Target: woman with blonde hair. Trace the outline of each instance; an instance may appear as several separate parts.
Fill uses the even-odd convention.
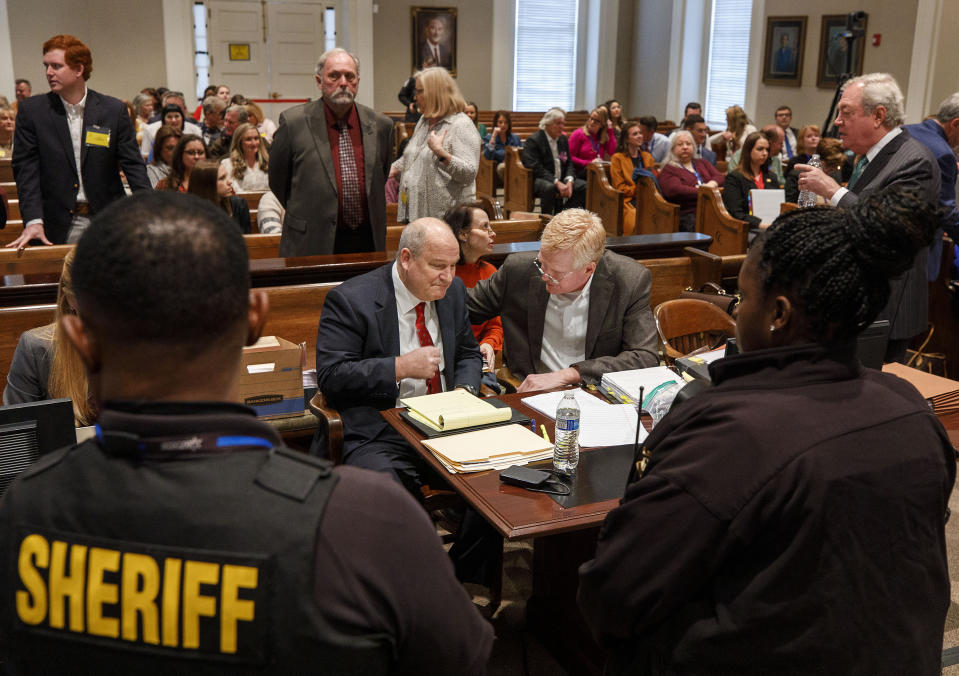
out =
[[[569,141],[570,157],[574,164],[577,176],[586,179],[586,168],[590,163],[609,160],[616,151],[617,144],[615,134],[611,133],[608,123],[608,115],[605,108],[601,107],[592,110],[583,127],[574,131],[570,136]]]
[[[261,108],[253,100],[248,100],[245,105],[248,115],[248,122],[256,127],[261,137],[265,139],[267,143],[272,144],[273,138],[278,126],[270,119],[267,118]]]
[[[0,158],[8,158],[12,157],[13,141],[16,122],[16,113],[10,106],[0,106]]]
[[[452,205],[475,200],[475,180],[479,165],[480,140],[473,122],[464,112],[467,104],[456,83],[445,68],[431,67],[417,73],[415,93],[417,106],[422,114],[401,157],[394,162],[390,171],[390,177],[398,177],[399,184],[398,221],[411,222],[419,218],[429,216],[440,218]]]
[[[235,192],[260,192],[269,190],[269,177],[268,173],[269,163],[268,152],[256,126],[251,123],[245,123],[238,126],[233,136],[230,148],[229,156],[222,160]]]
[[[53,323],[26,331],[21,335],[11,363],[2,400],[4,405],[24,403],[59,398],[68,398],[72,400],[76,426],[90,425],[95,421],[97,413],[90,399],[86,370],[79,354],[64,335],[60,320],[63,316],[76,313],[71,272],[75,249],[71,249],[65,257],[59,283],[57,304]]]
[[[743,108],[737,105],[733,105],[726,109],[727,129],[709,137],[708,142],[711,147],[714,142],[722,140],[726,143],[727,150],[726,157],[731,158],[734,153],[742,147],[748,135],[757,131],[756,127],[751,123]]]

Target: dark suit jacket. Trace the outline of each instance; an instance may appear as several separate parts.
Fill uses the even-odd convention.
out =
[[[334,252],[338,213],[338,201],[336,173],[330,146],[323,101],[317,100],[283,111],[270,153],[270,188],[287,211],[281,236],[280,257],[330,254]],[[393,148],[393,123],[388,118],[364,106],[355,104],[362,131],[366,196],[375,249],[384,252],[386,244],[386,219],[385,182],[389,171]]]
[[[438,43],[439,58],[439,62],[431,65],[443,67],[449,69],[452,64],[450,47],[444,43]],[[420,68],[425,68],[425,62],[433,58],[433,53],[429,46],[428,40],[421,45],[419,65]]]
[[[534,179],[548,180],[552,184],[556,179],[554,172],[554,160],[545,131],[541,129],[528,137],[524,144],[522,152],[522,161],[525,166],[533,171]],[[575,176],[575,170],[569,152],[568,138],[564,135],[560,135],[557,140],[557,147],[560,155],[561,165],[560,181],[564,180],[568,176]]]
[[[590,299],[586,338],[585,361],[570,365],[577,367],[584,381],[596,385],[604,373],[658,365],[656,328],[649,304],[651,285],[650,273],[640,262],[606,250],[598,263],[590,289]],[[504,333],[504,361],[514,375],[524,377],[535,372],[540,357],[549,292],[532,262],[537,255],[536,251],[511,254],[493,276],[480,282],[470,290],[468,304],[471,322],[480,323],[494,316],[501,315]]]
[[[923,197],[931,202],[937,202],[939,198],[940,180],[939,168],[928,149],[913,138],[905,130],[884,147],[868,165],[850,190],[839,200],[839,206],[848,207],[856,203],[860,196],[893,185],[906,186],[918,190]],[[891,290],[889,302],[877,319],[890,319],[890,339],[905,339],[926,331],[928,327],[928,283],[926,277],[929,250],[927,246],[917,254],[911,269],[902,276],[890,281]]]
[[[23,222],[42,218],[46,237],[55,244],[65,244],[70,227],[78,186],[76,163],[64,106],[58,94],[50,92],[29,98],[19,103],[12,162]],[[135,133],[124,102],[87,88],[81,143],[81,165],[86,199],[95,212],[103,209],[111,202],[126,195],[119,171],[124,171],[131,190],[152,190],[135,138]],[[87,129],[95,125],[110,131],[109,147],[85,144]]]
[[[348,452],[386,432],[389,426],[378,412],[394,407],[399,390],[395,378],[395,357],[399,355],[400,342],[391,263],[347,281],[330,291],[325,300],[318,329],[316,362],[318,386],[331,406],[339,411],[344,423],[344,452]],[[435,301],[443,344],[444,368],[443,374],[448,390],[463,383],[479,388],[483,362],[466,311],[466,291],[462,281],[456,277],[443,299]]]
[[[749,194],[752,189],[756,189],[756,184],[738,171],[734,171],[727,174],[723,189],[722,196],[725,207],[734,218],[747,221],[751,228],[758,228],[761,220],[749,213]],[[764,189],[779,189],[779,182],[775,175],[770,170],[764,169]]]
[[[715,167],[717,160],[717,156],[715,152],[709,148],[708,142],[704,144],[698,148],[701,158],[705,160]]]

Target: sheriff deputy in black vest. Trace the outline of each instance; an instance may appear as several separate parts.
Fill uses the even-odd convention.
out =
[[[224,212],[193,197],[170,193],[143,193],[116,203],[98,214],[78,245],[73,271],[78,314],[64,317],[63,329],[89,369],[91,389],[101,411],[95,438],[42,458],[12,483],[0,506],[0,658],[10,673],[289,674],[482,673],[491,649],[492,632],[457,581],[428,517],[398,483],[363,469],[339,467],[282,448],[279,436],[236,401],[242,346],[258,339],[267,315],[267,296],[250,290],[246,247]]]

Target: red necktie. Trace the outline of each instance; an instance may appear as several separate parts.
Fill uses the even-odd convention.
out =
[[[424,313],[426,302],[420,302],[415,306],[416,314],[415,326],[421,347],[434,346],[433,341],[426,326]],[[432,394],[442,392],[442,386],[439,371],[438,369],[427,382],[427,393]]]

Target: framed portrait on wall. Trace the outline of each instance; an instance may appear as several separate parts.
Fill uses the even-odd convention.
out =
[[[823,15],[822,24],[817,75],[817,87],[831,89],[836,87],[840,76],[845,72],[850,40],[843,36],[847,29],[847,15]],[[854,76],[862,74],[865,40],[862,36],[854,40],[850,74]],[[865,32],[867,17],[863,12],[862,23],[862,31]]]
[[[807,16],[791,16],[789,17],[768,17],[767,19],[763,74],[763,84],[770,85],[799,87],[801,83],[803,64]]]
[[[412,7],[412,41],[413,63],[416,70],[433,66],[445,67],[455,78],[456,72],[457,17],[457,8],[421,7]]]

